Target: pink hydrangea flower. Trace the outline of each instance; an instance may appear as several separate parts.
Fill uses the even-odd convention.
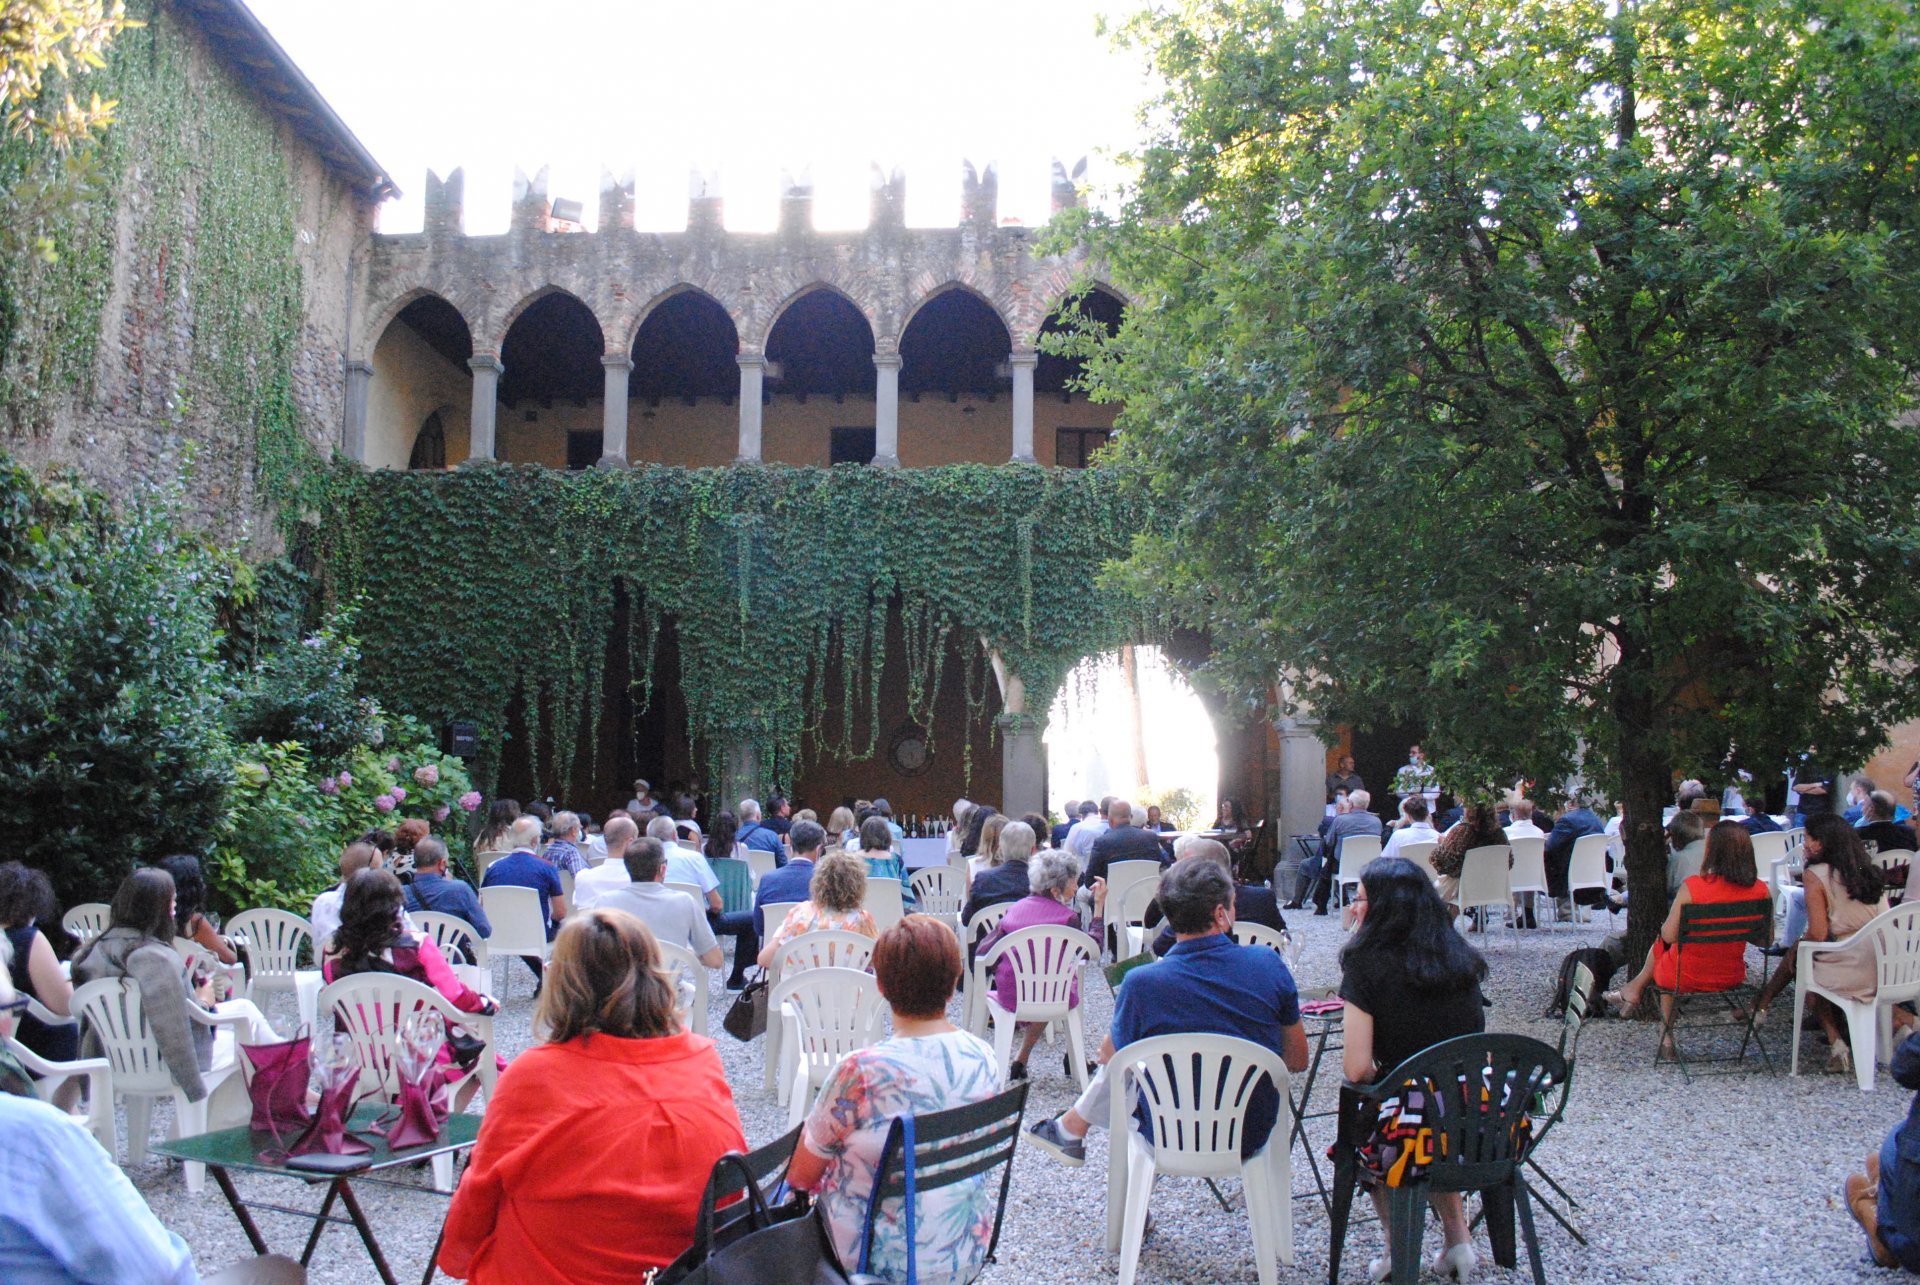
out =
[[[337,784],[342,789],[350,788],[354,782],[352,775],[347,770],[342,770],[337,777]]]
[[[462,809],[469,812],[473,812],[480,806],[482,799],[480,792],[476,791],[469,791],[459,797],[458,802]]]
[[[396,785],[389,792],[394,802],[397,803],[405,800],[407,796],[407,792],[403,787]]]
[[[375,797],[373,802],[376,809],[382,813],[391,813],[396,805],[391,796],[383,794]]]
[[[402,766],[402,760],[398,755],[390,757],[386,766],[389,772],[397,772],[401,770]]]
[[[322,777],[317,788],[325,795],[337,795],[340,787],[336,779],[332,777]]]
[[[415,769],[413,776],[417,783],[425,787],[431,787],[439,782],[440,776],[437,765],[428,764]]]
[[[432,815],[432,819],[437,823],[444,823],[450,814],[450,808],[444,804],[435,808]]]

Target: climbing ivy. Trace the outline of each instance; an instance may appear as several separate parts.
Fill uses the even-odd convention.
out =
[[[437,725],[454,716],[474,718],[481,730],[480,787],[492,788],[514,697],[524,700],[536,778],[569,780],[581,735],[597,729],[617,581],[633,601],[629,652],[638,703],[651,699],[655,643],[664,619],[676,620],[691,736],[713,776],[729,746],[752,745],[767,781],[791,782],[805,743],[818,752],[864,757],[878,741],[880,675],[889,662],[907,666],[909,709],[928,718],[950,640],[960,640],[970,721],[977,726],[993,689],[983,639],[1042,701],[1085,654],[1159,633],[1142,601],[1095,586],[1102,565],[1125,554],[1147,517],[1134,492],[1104,472],[973,465],[897,470],[747,466],[694,470],[661,467],[565,472],[530,466],[489,465],[436,473],[377,471],[337,462],[314,474],[305,495],[311,520],[295,539],[312,563],[323,606],[356,600],[366,685],[386,705]],[[904,656],[887,656],[887,611],[897,601],[905,627]]]

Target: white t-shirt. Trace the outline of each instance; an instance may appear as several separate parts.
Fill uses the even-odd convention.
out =
[[[1531,821],[1516,821],[1505,827],[1505,833],[1509,840],[1520,838],[1545,837],[1547,833]]]
[[[341,925],[344,884],[339,884],[318,895],[313,902],[309,919],[314,929],[316,951],[324,951]],[[409,935],[420,935],[403,904],[400,913],[403,928]]]
[[[1381,853],[1382,858],[1396,856],[1400,848],[1410,844],[1424,842],[1437,842],[1441,835],[1428,821],[1410,822],[1407,826],[1391,831]]]
[[[698,886],[704,894],[718,888],[718,879],[703,854],[681,847],[677,842],[666,846],[667,882],[678,882]]]
[[[698,956],[714,948],[717,943],[704,910],[685,894],[668,888],[661,882],[630,883],[613,890],[596,902],[598,907],[623,910],[641,919],[660,941],[690,949]]]
[[[628,886],[631,881],[623,860],[607,860],[601,864],[578,874],[575,879],[574,894],[570,908],[585,909],[597,905],[611,891]]]

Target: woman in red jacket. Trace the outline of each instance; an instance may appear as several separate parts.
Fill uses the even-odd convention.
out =
[[[715,1160],[730,1150],[745,1151],[745,1140],[718,1053],[710,1039],[684,1032],[675,1005],[675,987],[649,929],[625,911],[598,908],[567,918],[556,939],[534,1022],[550,1042],[522,1053],[502,1075],[447,1217],[438,1266],[449,1276],[485,1284],[554,1281],[630,1285],[650,1268],[667,1265],[690,1245],[700,1196]]]

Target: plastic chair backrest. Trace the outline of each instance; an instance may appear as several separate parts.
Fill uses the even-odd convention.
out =
[[[63,928],[83,945],[105,931],[111,922],[111,907],[104,903],[91,902],[77,904],[67,910],[62,919]]]
[[[818,968],[841,968],[865,972],[869,967],[876,940],[862,934],[844,930],[817,930],[798,935],[785,943],[775,955],[773,976],[782,978]]]
[[[678,892],[691,898],[697,907],[704,911],[708,905],[707,895],[698,885],[681,882],[668,882],[664,885],[668,890]]]
[[[979,1102],[914,1117],[914,1158],[916,1195],[1001,1170],[1000,1190],[986,1258],[991,1262],[998,1239],[1030,1081],[1022,1081],[1006,1091]],[[886,1136],[875,1171],[871,1194],[883,1210],[887,1203],[905,1200],[904,1127],[897,1116]],[[870,1240],[873,1223],[869,1223],[863,1237]]]
[[[1286,941],[1283,933],[1263,924],[1246,921],[1236,921],[1230,935],[1237,944],[1265,946],[1273,950],[1284,959]]]
[[[1117,911],[1110,917],[1113,923],[1130,927],[1144,928],[1144,919],[1148,908],[1157,896],[1160,881],[1156,879],[1149,881],[1137,881],[1126,889],[1117,905]]]
[[[754,878],[752,870],[746,861],[736,858],[709,858],[708,863],[717,878],[722,899],[723,912],[738,913],[752,908]]]
[[[1112,1097],[1114,1146],[1131,1127],[1135,1104],[1144,1110],[1152,1132],[1156,1170],[1175,1175],[1212,1175],[1239,1168],[1247,1111],[1261,1083],[1269,1083],[1283,1100],[1289,1089],[1289,1074],[1279,1055],[1243,1038],[1217,1034],[1185,1033],[1138,1040],[1116,1051],[1108,1073],[1121,1072]],[[1270,1144],[1287,1145],[1285,1116],[1276,1122]]]
[[[1147,880],[1157,884],[1163,868],[1159,862],[1141,859],[1114,862],[1109,865],[1106,876],[1108,904],[1120,904],[1129,888],[1138,881]]]
[[[103,1055],[110,1062],[115,1090],[150,1094],[170,1091],[176,1085],[144,1016],[140,985],[129,978],[107,978],[84,984],[76,989],[69,1005],[99,1042]]]
[[[1568,882],[1570,890],[1586,888],[1605,888],[1608,882],[1607,853],[1609,839],[1604,835],[1582,835],[1575,840],[1569,860]]]
[[[1509,867],[1509,848],[1505,843],[1472,848],[1464,855],[1459,882],[1458,897],[1462,908],[1494,904],[1510,904]]]
[[[576,876],[571,870],[562,869],[558,871],[562,888],[562,893],[569,906],[572,905],[576,883]]]
[[[778,864],[775,854],[761,849],[747,849],[746,861],[756,886],[762,877],[777,868]]]
[[[1510,841],[1513,860],[1509,880],[1510,889],[1514,891],[1546,892],[1548,888],[1544,855],[1544,837],[1533,836],[1516,838]]]
[[[981,965],[991,971],[1002,958],[1010,961],[1014,984],[1015,1004],[1014,1016],[1019,1020],[1049,1020],[1066,1017],[1073,1006],[1075,985],[1085,964],[1099,957],[1099,945],[1080,929],[1057,925],[1046,925],[1018,930],[1005,936],[978,958]]]
[[[1785,859],[1788,855],[1790,848],[1790,838],[1787,832],[1778,831],[1752,834],[1751,838],[1757,867],[1766,868],[1774,861]]]
[[[1905,1002],[1920,997],[1920,904],[1903,904],[1877,915],[1856,936],[1872,935],[1878,970],[1877,1003]],[[1910,860],[1915,854],[1904,853]]]
[[[992,904],[977,910],[974,915],[963,927],[961,938],[963,949],[970,943],[976,944],[996,929],[1000,921],[1016,902],[1010,901]]]
[[[879,1039],[887,1007],[874,978],[864,971],[844,968],[814,968],[783,978],[772,986],[769,996],[769,1016],[792,1011],[797,1017],[799,1040],[794,1052],[809,1069],[811,1078],[822,1081],[851,1051],[872,1045]]]
[[[1338,876],[1342,882],[1359,880],[1367,865],[1381,855],[1383,843],[1379,835],[1355,835],[1345,836],[1339,843],[1339,865]]]
[[[484,966],[489,962],[488,942],[471,923],[457,916],[443,912],[415,911],[409,913],[412,921],[425,937],[432,939],[447,961],[454,964],[466,962],[467,952],[471,951],[474,964]]]
[[[770,902],[760,908],[764,918],[765,929],[763,936],[770,939],[779,929],[793,908],[804,903],[800,902]]]
[[[1422,869],[1431,881],[1438,876],[1433,865],[1432,856],[1438,845],[1437,840],[1423,840],[1404,844],[1397,850],[1395,855],[1411,862]]]
[[[709,999],[709,972],[689,948],[663,941],[657,941],[665,966],[691,981],[695,989],[695,998],[688,1014],[690,1030],[695,1034],[704,1035],[708,1027]]]
[[[870,876],[867,881],[863,904],[873,919],[878,930],[884,932],[899,922],[905,916],[903,886],[898,880],[888,876]]]
[[[1533,1134],[1521,1125],[1543,1093],[1567,1080],[1567,1060],[1550,1045],[1525,1036],[1483,1033],[1454,1038],[1412,1055],[1373,1085],[1359,1090],[1359,1097],[1376,1101],[1393,1096],[1404,1098],[1410,1087],[1443,1104],[1441,1111],[1426,1110],[1421,1122],[1433,1130],[1432,1153],[1427,1175],[1433,1190],[1482,1190],[1504,1183],[1516,1165],[1524,1161]]]
[[[480,889],[481,902],[492,929],[487,941],[490,954],[519,954],[545,958],[548,946],[545,925],[540,903],[541,894],[536,889],[507,885],[499,885]]]
[[[261,908],[243,912],[230,919],[225,926],[230,936],[245,936],[249,948],[248,959],[254,979],[271,978],[291,984],[295,973],[302,967],[302,953],[317,966],[312,924],[303,917],[283,910]]]
[[[955,916],[963,908],[965,897],[965,875],[951,865],[934,865],[915,870],[908,878],[921,909],[926,913],[939,916]]]
[[[349,1034],[361,1064],[360,1090],[392,1101],[397,1095],[400,1081],[399,1052],[402,1032],[408,1018],[421,1009],[434,1008],[448,1024],[460,1024],[484,1038],[487,1046],[475,1061],[475,1074],[484,1062],[490,1070],[493,1047],[490,1018],[460,1011],[434,988],[406,977],[387,973],[360,973],[344,977],[322,987],[316,1002],[316,1033],[339,1030]]]

